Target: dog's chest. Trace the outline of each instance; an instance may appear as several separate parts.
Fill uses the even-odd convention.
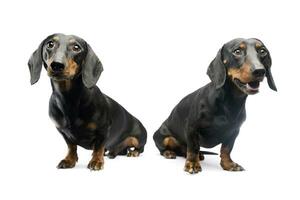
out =
[[[95,131],[97,128],[97,124],[93,122],[88,118],[82,115],[78,108],[74,107],[73,109],[69,109],[68,106],[63,106],[59,103],[61,102],[56,101],[55,104],[50,105],[49,111],[49,115],[51,119],[54,123],[57,128],[66,139],[74,143],[82,146],[90,150],[92,141],[95,139]],[[91,113],[91,116],[93,116],[93,113]]]
[[[200,138],[201,146],[208,147],[212,147],[217,145],[229,138],[238,131],[240,127],[244,121],[246,117],[244,110],[241,110],[243,111],[235,115],[229,115],[225,112],[218,115],[212,117],[210,121],[206,122],[198,131],[200,135]]]

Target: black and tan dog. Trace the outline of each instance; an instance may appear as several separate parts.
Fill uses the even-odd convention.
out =
[[[207,73],[211,80],[211,82],[182,99],[179,103],[173,110],[167,119],[155,133],[153,137],[157,147],[162,155],[167,158],[176,158],[176,156],[186,156],[185,171],[192,173],[196,173],[201,171],[200,160],[204,159],[199,147],[211,148],[221,143],[221,165],[224,170],[235,171],[242,171],[243,169],[240,165],[232,161],[230,154],[237,136],[240,128],[246,117],[245,104],[248,95],[258,93],[260,83],[266,75],[270,89],[277,91],[271,72],[271,58],[267,49],[261,41],[257,39],[234,39],[223,46],[219,51],[216,57],[209,66]]]
[[[70,168],[74,167],[78,159],[77,152],[77,145],[93,150],[92,158],[87,167],[92,170],[99,170],[103,168],[104,160],[103,158],[105,151],[109,151],[108,156],[112,158],[118,155],[137,156],[143,152],[146,141],[146,131],[141,122],[126,111],[122,106],[106,95],[102,93],[96,85],[95,85],[103,69],[101,63],[89,45],[82,39],[76,36],[59,34],[54,34],[46,38],[32,55],[28,63],[31,76],[31,84],[36,83],[39,79],[43,64],[50,78],[53,91],[49,105],[49,113],[50,117],[54,122],[58,130],[62,135],[68,146],[68,155],[58,164],[57,168]]]

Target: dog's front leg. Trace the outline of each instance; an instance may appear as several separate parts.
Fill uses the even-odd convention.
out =
[[[200,172],[201,170],[199,155],[200,144],[199,141],[199,136],[197,132],[193,129],[189,128],[191,129],[188,129],[186,134],[187,144],[187,152],[185,165],[184,170],[192,174]]]
[[[93,150],[92,157],[92,158],[89,163],[87,167],[91,170],[100,170],[104,168],[104,144],[99,144],[101,145],[95,145]]]
[[[107,133],[103,134],[105,133],[101,131],[101,132],[99,131],[97,135],[97,137],[93,145],[93,149],[92,158],[89,163],[87,167],[91,170],[102,170],[104,167],[104,162],[105,144],[105,140],[107,136]],[[106,130],[105,132],[107,132]]]
[[[60,169],[73,168],[78,160],[77,149],[77,145],[72,144],[67,142],[68,148],[68,152],[65,158],[62,160],[60,162],[57,166],[58,169]]]
[[[244,171],[244,168],[238,164],[233,161],[232,160],[230,154],[233,148],[236,137],[237,136],[239,131],[235,131],[237,132],[230,138],[225,142],[222,143],[220,157],[221,157],[221,161],[220,163],[223,169],[229,171]]]

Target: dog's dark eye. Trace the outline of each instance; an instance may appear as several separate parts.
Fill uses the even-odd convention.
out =
[[[235,49],[233,52],[234,55],[238,56],[242,55],[242,50],[240,49]]]
[[[72,49],[73,49],[74,52],[80,52],[81,51],[81,47],[79,45],[75,44]]]
[[[52,49],[54,46],[54,42],[53,41],[49,41],[47,44],[47,48],[50,49]]]
[[[267,55],[267,53],[266,49],[262,48],[260,50],[259,48],[259,53],[262,57],[263,56]]]

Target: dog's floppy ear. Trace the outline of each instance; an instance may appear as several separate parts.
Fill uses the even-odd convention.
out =
[[[271,89],[275,91],[277,91],[277,89],[272,75],[271,70],[272,61],[269,53],[269,51],[267,56],[263,58],[262,62],[265,67],[266,71],[266,75],[268,84],[270,88]]]
[[[44,41],[39,45],[38,49],[33,52],[28,62],[28,64],[30,72],[31,80],[30,78],[31,85],[35,84],[38,81],[40,77],[43,62],[42,59],[42,48],[43,50]]]
[[[99,78],[103,70],[103,68],[102,64],[99,59],[94,52],[91,47],[87,44],[87,53],[83,63],[82,70],[82,80],[84,84],[87,88],[90,88],[95,85]]]
[[[217,89],[221,88],[224,84],[226,79],[226,71],[225,66],[222,61],[222,49],[224,48],[221,48],[218,52],[216,57],[214,59],[210,64],[207,71],[207,75],[208,75],[211,81],[212,81],[216,88]]]
[[[272,75],[271,70],[272,60],[269,52],[267,48],[264,46],[267,52],[268,52],[267,56],[263,57],[261,61],[264,66],[266,70],[266,75],[268,84],[270,88],[271,89],[275,91],[277,91],[277,89]],[[264,43],[260,40],[256,38],[253,38],[256,40],[263,44]]]

